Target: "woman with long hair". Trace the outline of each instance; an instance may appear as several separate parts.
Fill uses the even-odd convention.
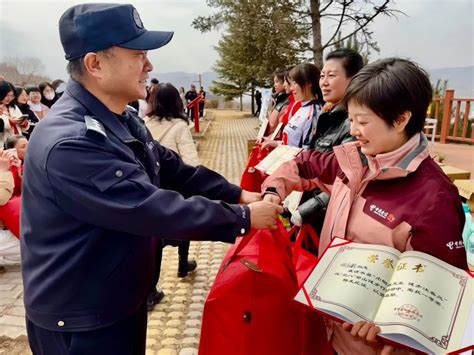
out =
[[[29,122],[26,115],[24,116],[18,107],[14,104],[15,96],[15,89],[13,85],[6,81],[0,81],[0,103],[1,109],[0,136],[0,149],[3,149],[3,146],[7,138],[13,135],[18,134],[22,135],[23,133],[28,131],[29,127]]]
[[[58,95],[56,95],[56,92],[51,84],[46,81],[41,82],[38,86],[41,92],[41,102],[42,104],[48,106],[50,109],[58,100]]]
[[[48,107],[49,108],[51,108],[54,103],[58,100],[58,96],[55,91],[55,90],[52,85],[48,82],[41,82],[38,86],[40,90],[41,94],[41,103]]]
[[[152,90],[149,101],[150,107],[148,115],[145,119],[146,125],[156,140],[162,145],[173,150],[179,154],[185,163],[195,166],[199,164],[198,154],[189,128],[189,121],[187,115],[185,114],[183,104],[178,91],[171,83],[162,83],[154,90]]]
[[[28,95],[26,91],[23,87],[15,87],[15,97],[14,102],[21,111],[23,115],[28,115],[27,119],[30,123],[30,126],[27,132],[24,131],[23,134],[26,138],[29,138],[36,124],[39,120],[28,104]]]
[[[148,116],[145,117],[145,123],[154,138],[162,145],[174,151],[179,154],[185,163],[191,165],[195,166],[199,165],[198,155],[189,126],[189,121],[187,116],[184,111],[184,106],[178,91],[171,83],[161,83],[151,90],[149,102],[150,107]],[[185,277],[197,268],[197,263],[193,260],[188,260],[190,241],[173,241],[169,244],[178,246],[179,259],[178,272],[177,276],[181,278]],[[164,295],[162,291],[155,288],[148,297],[148,308],[150,312],[153,309],[154,305],[160,302]],[[163,244],[158,251],[161,257]]]

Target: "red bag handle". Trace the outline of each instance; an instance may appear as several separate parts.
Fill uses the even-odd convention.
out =
[[[277,229],[271,232],[274,238],[274,240],[281,244],[282,250],[291,250],[290,234],[288,233],[283,225],[279,219],[277,219]],[[223,271],[230,263],[247,245],[254,236],[258,230],[252,229],[247,235],[242,238],[222,269]]]
[[[319,237],[314,229],[311,225],[307,224],[303,224],[300,228],[295,242],[293,256],[295,260],[297,259],[300,253],[303,248],[302,246],[303,242],[308,234],[311,239],[316,247],[319,247]]]

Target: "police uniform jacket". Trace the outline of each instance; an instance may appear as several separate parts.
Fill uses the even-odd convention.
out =
[[[22,199],[21,236],[25,307],[27,317],[38,326],[52,330],[76,331],[100,328],[124,319],[139,309],[152,287],[157,260],[155,255],[160,238],[234,241],[236,236],[246,233],[250,227],[249,207],[237,204],[241,193],[240,188],[227,182],[222,176],[202,166],[194,167],[184,164],[177,154],[163,147],[155,141],[137,117],[127,113],[121,116],[113,113],[79,83],[71,79],[63,96],[52,108],[47,117],[37,125],[31,139],[26,159]]]

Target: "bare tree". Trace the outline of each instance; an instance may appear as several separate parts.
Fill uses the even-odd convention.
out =
[[[395,18],[400,14],[405,15],[402,11],[392,8],[395,0],[274,0],[265,2],[265,10],[271,13],[279,9],[283,9],[287,12],[278,21],[294,24],[296,36],[292,37],[292,41],[298,44],[299,54],[305,58],[309,53],[317,66],[322,67],[323,61],[323,51],[327,48],[334,46],[351,37],[357,38],[361,46],[360,50],[368,56],[370,50],[379,51],[376,41],[372,37],[373,33],[370,29],[370,25],[376,17],[383,15]],[[233,13],[224,11],[227,3],[237,5],[248,3],[243,0],[206,0],[208,6],[218,9],[219,11],[207,17],[200,16],[193,21],[193,26],[204,33],[228,23],[230,18],[233,18]],[[266,34],[266,40],[272,36],[280,38],[286,34],[275,31],[267,33],[261,33],[262,38]],[[323,43],[322,28],[323,20],[329,34],[325,33],[324,37],[329,39]],[[252,2],[263,3],[261,0]],[[283,48],[285,41],[281,41]],[[275,26],[269,26],[271,30]]]
[[[3,62],[1,63],[0,64],[0,74],[4,79],[13,83],[18,83],[20,79],[21,76],[17,69],[13,66],[9,64]]]
[[[6,57],[4,62],[0,63],[0,72],[5,79],[19,85],[31,84],[48,78],[43,75],[44,70],[44,66],[40,59],[35,57],[17,57]]]
[[[379,51],[376,41],[372,37],[373,33],[370,29],[370,25],[376,17],[383,15],[395,18],[400,14],[406,15],[401,11],[390,7],[395,2],[393,0],[301,0],[300,7],[294,9],[294,14],[301,17],[300,25],[308,31],[310,40],[302,43],[302,49],[311,52],[314,61],[317,66],[322,67],[323,61],[323,51],[327,48],[334,46],[353,36],[357,36],[360,43],[367,54],[372,50]],[[321,25],[322,19],[333,24],[328,40],[323,43],[321,33]]]

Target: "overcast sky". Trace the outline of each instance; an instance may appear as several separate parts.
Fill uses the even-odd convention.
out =
[[[409,57],[429,69],[448,67],[458,67],[474,65],[474,0],[397,0],[395,6],[406,13],[408,17],[400,16],[398,20],[384,17],[378,18],[372,26],[381,51],[380,55],[373,55],[372,59],[389,56]],[[199,15],[207,15],[214,10],[207,8],[205,0],[147,0],[125,1],[116,0],[111,2],[133,3],[137,9],[146,28],[158,30],[175,30],[174,39],[164,48],[150,52],[150,57],[156,73],[178,71],[201,73],[210,70],[217,57],[214,48],[221,34],[216,31],[203,34],[191,27],[192,20]],[[40,58],[45,66],[45,74],[53,78],[66,78],[64,53],[60,44],[57,24],[60,16],[69,6],[86,1],[56,0],[0,0],[0,57],[9,56],[32,56]]]

